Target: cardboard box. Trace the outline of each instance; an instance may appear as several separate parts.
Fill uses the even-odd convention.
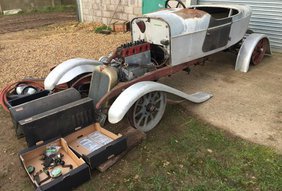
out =
[[[89,180],[91,176],[90,170],[88,165],[82,159],[77,157],[69,147],[64,139],[60,138],[53,141],[50,141],[46,143],[41,144],[41,145],[28,148],[20,152],[19,156],[22,164],[24,168],[30,179],[36,188],[36,190],[51,191],[71,190],[72,188],[76,187]],[[59,165],[54,168],[59,168],[63,171],[60,177],[54,178],[50,178],[44,182],[40,182],[49,176],[44,172],[38,173],[38,178],[34,178],[33,174],[34,175],[41,170],[43,170],[42,160],[41,159],[45,150],[48,145],[56,146],[60,146],[61,148],[58,153],[64,154],[63,159],[67,165],[72,165],[72,169],[68,168],[64,168]],[[36,167],[33,173],[29,173],[27,169],[30,166]],[[48,169],[49,172],[53,169]]]
[[[69,135],[64,138],[68,144],[71,149],[79,156],[83,158],[89,165],[93,169],[109,159],[119,154],[124,151],[127,147],[127,143],[126,138],[119,134],[117,135],[103,128],[97,123],[81,129]],[[111,140],[109,142],[106,138],[106,143],[98,146],[95,143],[95,139],[100,138],[96,136],[93,140],[91,136],[95,135],[95,133],[100,133],[97,135],[101,137],[103,136],[107,137]],[[88,141],[89,139],[90,141],[94,140],[91,146],[83,146],[80,142],[84,141]],[[92,146],[92,148],[97,146],[96,150],[88,148]],[[97,141],[101,141],[101,139]]]

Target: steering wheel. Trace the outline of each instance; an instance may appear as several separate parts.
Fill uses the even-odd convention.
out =
[[[186,8],[186,7],[182,1],[180,0],[167,0],[165,3],[165,8]]]

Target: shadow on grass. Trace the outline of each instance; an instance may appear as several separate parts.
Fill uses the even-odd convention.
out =
[[[169,106],[163,119],[159,125],[152,131],[147,134],[147,139],[116,165],[104,173],[100,173],[94,172],[91,181],[78,188],[80,190],[278,190],[282,188],[282,156],[275,154],[275,152],[268,148],[247,142],[201,122],[187,115],[184,109],[180,106]]]

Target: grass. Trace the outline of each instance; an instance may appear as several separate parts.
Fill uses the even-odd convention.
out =
[[[76,5],[55,5],[57,6],[52,7],[54,6],[48,6],[40,7],[32,9],[25,11],[23,11],[15,15],[24,15],[34,13],[43,13],[60,12],[65,12],[69,11],[73,12],[76,11]],[[0,17],[7,16],[15,16],[13,15],[6,15],[0,14]]]
[[[52,7],[54,6],[46,6],[38,8],[36,8],[28,12],[35,13],[41,13],[56,12],[72,11],[75,11],[76,10],[76,6],[74,5],[55,5],[57,6]]]
[[[132,151],[121,161],[113,167],[104,173],[93,172],[92,180],[78,188],[78,190],[182,190],[193,191],[216,190],[274,190],[281,190],[282,186],[282,156],[277,154],[269,148],[250,143],[188,116],[181,106],[170,106],[167,111],[160,125],[156,128],[147,134],[147,138],[142,144]]]
[[[106,30],[108,31],[112,31],[111,27],[110,27],[106,25],[101,25],[103,26],[99,26],[94,29],[95,33],[101,33]]]

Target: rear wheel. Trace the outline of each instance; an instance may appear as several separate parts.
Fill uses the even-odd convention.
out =
[[[136,102],[131,108],[129,111],[128,116],[129,121],[132,126],[144,132],[150,131],[152,129],[159,123],[164,113],[166,105],[166,94],[163,92],[155,91],[157,92],[151,92],[143,96],[138,100]]]
[[[165,3],[165,8],[186,8],[186,7],[182,1],[180,0],[167,0]]]
[[[260,40],[257,44],[252,54],[251,58],[251,62],[254,66],[255,65],[259,64],[262,60],[266,52],[268,40],[265,38],[264,38]]]

